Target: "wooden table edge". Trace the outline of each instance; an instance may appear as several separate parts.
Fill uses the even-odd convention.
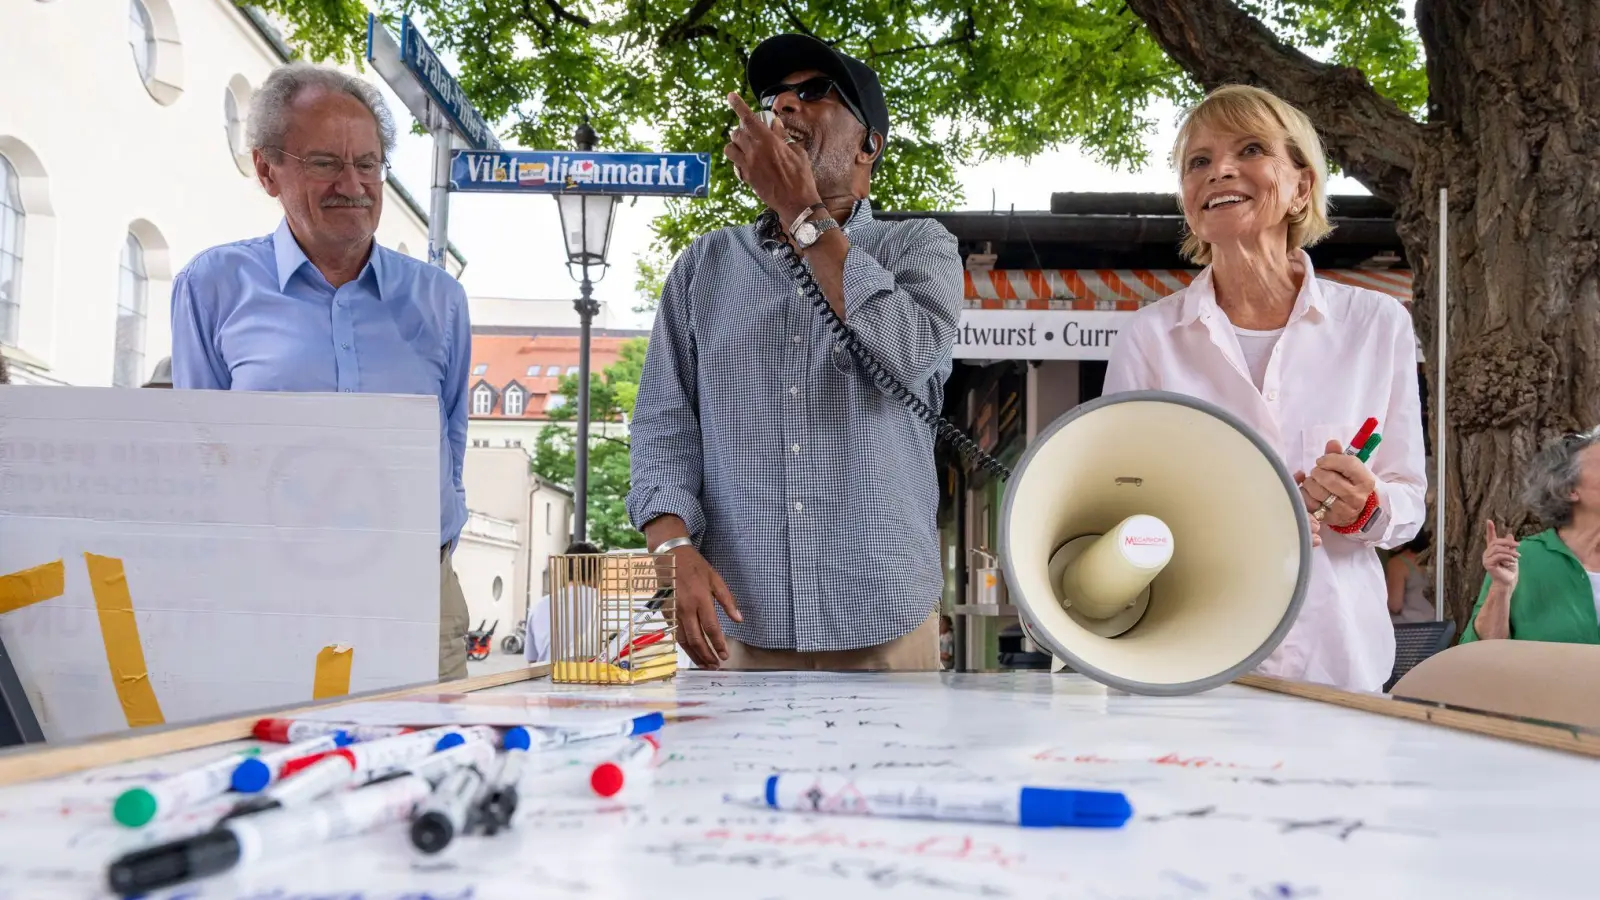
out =
[[[1293,681],[1248,673],[1234,680],[1236,684],[1391,717],[1404,719],[1600,759],[1600,734],[1556,723],[1546,723],[1381,695],[1352,692],[1324,685]]]

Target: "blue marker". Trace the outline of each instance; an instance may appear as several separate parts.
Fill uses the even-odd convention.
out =
[[[282,765],[288,761],[309,755],[337,749],[352,743],[351,739],[345,731],[339,730],[266,752],[240,762],[231,775],[231,787],[233,791],[243,793],[255,793],[263,790],[283,776]]]
[[[766,804],[772,808],[822,814],[985,822],[1036,827],[1121,827],[1132,814],[1131,806],[1121,792],[1042,788],[1000,783],[960,782],[933,784],[887,779],[857,779],[835,774],[790,774],[768,776],[765,792]]]

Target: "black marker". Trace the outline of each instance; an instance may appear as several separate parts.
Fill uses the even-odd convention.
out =
[[[432,854],[444,850],[456,835],[466,830],[475,799],[484,783],[482,772],[477,766],[468,764],[456,768],[443,778],[431,794],[418,805],[411,825],[410,834],[413,845],[422,852]]]

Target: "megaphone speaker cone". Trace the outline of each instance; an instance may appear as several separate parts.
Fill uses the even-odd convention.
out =
[[[1249,671],[1272,653],[1294,622],[1310,575],[1310,529],[1296,486],[1276,452],[1248,426],[1214,404],[1176,393],[1148,391],[1117,394],[1083,405],[1057,420],[1028,448],[1009,481],[1000,522],[1000,544],[1009,593],[1033,639],[1073,669],[1107,685],[1133,693],[1172,695],[1210,689]]]

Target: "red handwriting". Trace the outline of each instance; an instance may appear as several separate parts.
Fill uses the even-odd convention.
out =
[[[1109,758],[1093,754],[1074,753],[1053,749],[1047,749],[1034,755],[1034,761],[1048,762],[1090,764],[1145,763],[1193,769],[1207,768],[1214,769],[1244,769],[1274,771],[1282,768],[1284,764],[1281,760],[1268,765],[1225,761],[1206,756],[1184,756],[1172,751],[1164,755],[1146,758]]]
[[[968,836],[931,837],[914,843],[893,842],[853,837],[838,833],[822,831],[796,835],[759,831],[749,832],[720,828],[703,833],[706,840],[728,841],[796,847],[830,847],[860,851],[878,851],[927,858],[933,858],[991,864],[1007,869],[1020,865],[1025,859],[1024,854],[1007,852],[998,845],[977,841]]]

